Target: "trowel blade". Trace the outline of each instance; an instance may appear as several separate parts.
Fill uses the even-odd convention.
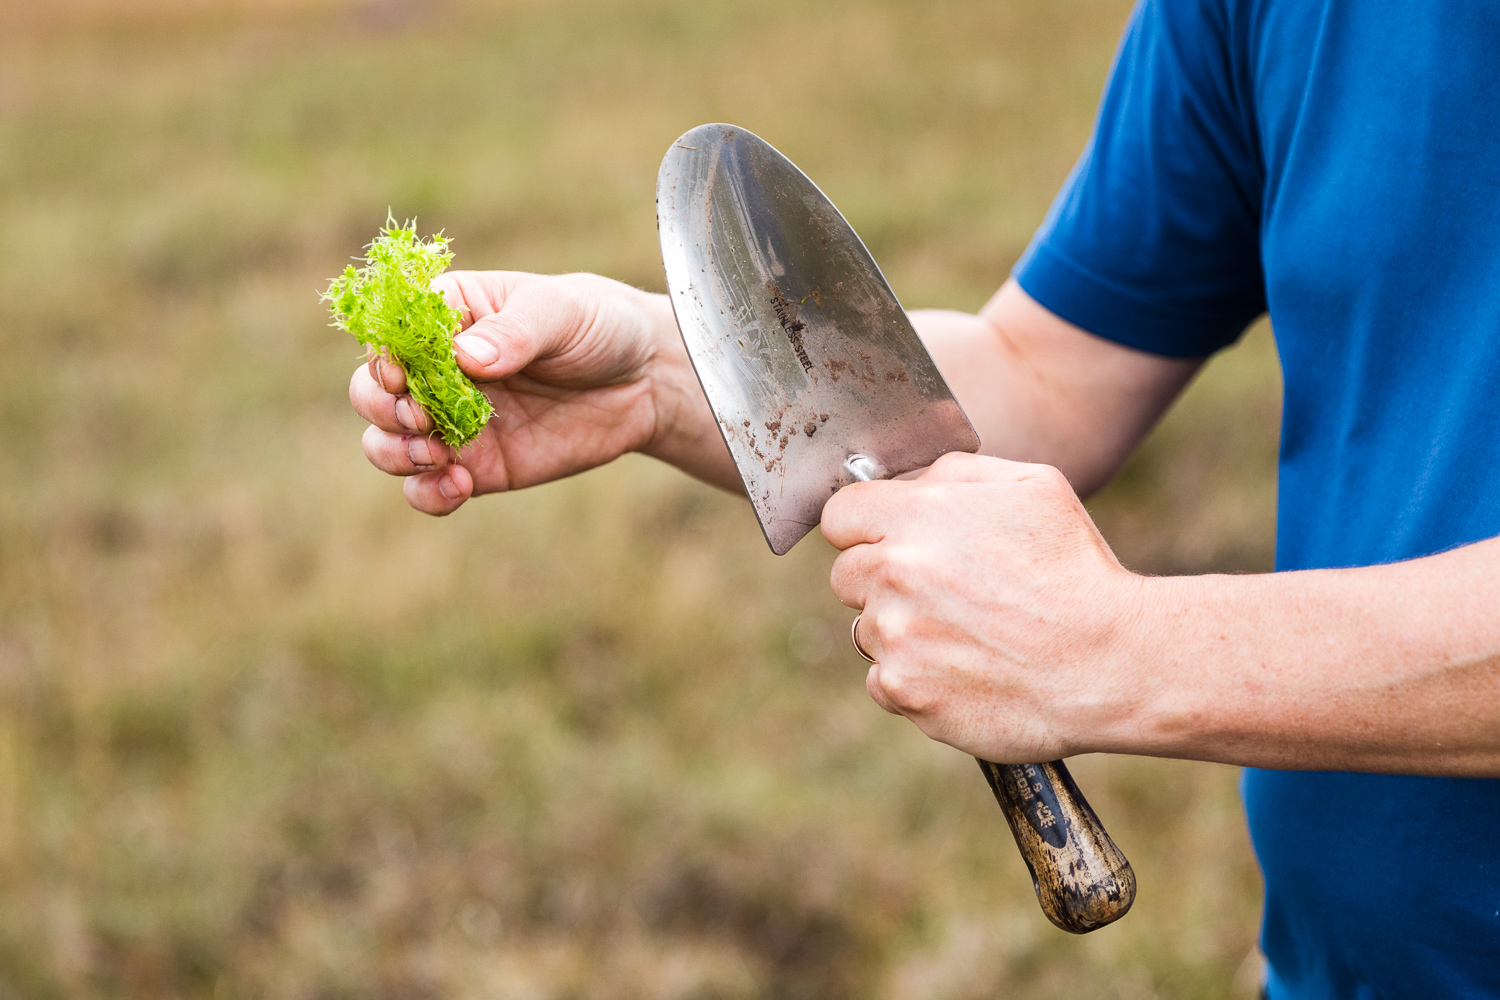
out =
[[[830,200],[789,160],[754,134],[733,125],[709,124],[690,130],[671,146],[660,169],[657,192],[658,227],[670,297],[689,353],[771,549],[781,555],[818,524],[826,499],[856,478],[844,465],[851,455],[869,456],[891,476],[924,467],[949,451],[977,451],[979,440],[867,249]]]

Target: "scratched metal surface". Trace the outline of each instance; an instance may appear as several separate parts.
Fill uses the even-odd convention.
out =
[[[895,475],[927,466],[947,451],[977,451],[979,440],[863,243],[831,202],[795,165],[754,134],[733,126],[712,123],[689,131],[673,144],[662,163],[657,188],[658,225],[666,276],[679,327],[772,551],[782,555],[817,524],[827,498],[853,480],[842,464],[851,453],[871,455]]]

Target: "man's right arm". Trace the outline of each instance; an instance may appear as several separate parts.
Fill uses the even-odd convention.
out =
[[[407,396],[403,372],[380,358],[356,370],[349,390],[354,407],[370,424],[363,443],[372,465],[406,479],[405,493],[413,508],[437,515],[449,514],[471,496],[535,485],[605,463],[630,450],[655,456],[715,485],[736,491],[739,480],[687,358],[667,299],[592,275],[546,277],[508,272],[455,272],[438,281],[466,317],[457,341],[459,364],[495,403],[496,414],[478,440],[456,455],[431,433],[431,421]],[[1011,280],[976,314],[934,310],[913,312],[912,321],[981,436],[984,453],[1058,466],[1082,494],[1096,489],[1110,477],[1202,362],[1142,353],[1092,335],[1050,313]]]
[[[1001,287],[978,314],[935,310],[912,312],[912,321],[980,436],[983,454],[1058,467],[1081,496],[1094,492],[1109,480],[1201,365],[1202,358],[1174,358],[1136,350],[1096,336],[1060,318],[1033,299],[1012,278]]]

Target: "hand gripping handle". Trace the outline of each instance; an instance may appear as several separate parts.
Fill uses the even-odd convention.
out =
[[[1136,890],[1135,876],[1129,862],[1108,835],[1061,760],[1043,764],[1009,765],[978,760],[1010,827],[1029,870],[1040,905],[1050,921],[1063,930],[1082,935],[1121,918],[1133,904]],[[890,473],[879,460],[863,454],[850,454],[843,467],[854,481],[886,479]],[[875,661],[859,647],[856,617],[853,635],[855,648],[866,660]]]
[[[1041,764],[1011,765],[978,760],[1010,827],[1030,872],[1041,909],[1058,928],[1081,935],[1109,924],[1127,913],[1135,898],[1136,880],[1129,862],[1108,835],[1061,760]]]

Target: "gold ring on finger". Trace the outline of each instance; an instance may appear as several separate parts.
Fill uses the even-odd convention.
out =
[[[858,636],[858,627],[862,616],[862,612],[857,614],[851,626],[851,638],[853,646],[856,651],[863,659],[872,664],[876,663],[876,659],[869,654],[865,650],[861,645]]]

